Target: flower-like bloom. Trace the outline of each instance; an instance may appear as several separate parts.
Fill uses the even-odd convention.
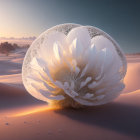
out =
[[[53,32],[48,35],[47,40],[42,42],[39,52],[39,56],[33,58],[30,64],[31,67],[34,71],[28,77],[30,81],[32,88],[36,94],[30,93],[37,98],[46,101],[50,103],[58,103],[64,106],[71,106],[76,107],[82,105],[90,106],[99,105],[107,103],[111,101],[119,95],[121,90],[124,88],[123,79],[120,73],[122,68],[122,61],[115,48],[112,42],[108,39],[102,35],[96,36],[91,39],[88,31],[85,26],[81,26],[72,29],[67,35],[57,31]]]

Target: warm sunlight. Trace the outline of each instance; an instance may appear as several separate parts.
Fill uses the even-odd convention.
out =
[[[50,110],[56,110],[61,108],[57,106],[50,107],[52,106],[44,105],[46,106],[39,106],[35,107],[25,108],[21,110],[22,109],[18,110],[16,111],[18,112],[16,112],[11,115],[8,116],[10,117],[15,117],[24,116],[36,113],[39,112],[37,113]]]

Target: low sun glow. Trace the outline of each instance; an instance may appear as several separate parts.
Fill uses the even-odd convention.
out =
[[[60,107],[56,106],[51,107],[53,106],[44,105],[46,106],[42,106],[34,107],[21,110],[23,111],[19,110],[21,111],[18,110],[15,114],[14,112],[11,116],[10,114],[10,117],[15,117],[24,116],[32,114],[39,112],[48,111],[49,110],[53,110],[60,109]]]

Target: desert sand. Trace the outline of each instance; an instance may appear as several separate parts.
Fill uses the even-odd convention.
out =
[[[116,99],[110,103],[105,105],[87,108],[81,109],[61,109],[48,107],[47,104],[32,97],[25,89],[22,83],[21,72],[22,62],[25,54],[25,50],[21,51],[17,51],[12,53],[8,56],[3,55],[5,54],[0,54],[0,140],[136,140],[140,139],[140,55],[127,55],[128,68],[126,76],[124,80],[126,86],[121,95]]]

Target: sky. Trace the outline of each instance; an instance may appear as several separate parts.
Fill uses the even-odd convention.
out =
[[[123,50],[127,53],[131,53],[140,52],[140,0],[0,0],[0,37],[20,37],[39,36],[43,32],[49,28],[58,24],[69,23],[76,23],[84,25],[89,25],[97,27],[108,33],[110,35],[118,42]]]

